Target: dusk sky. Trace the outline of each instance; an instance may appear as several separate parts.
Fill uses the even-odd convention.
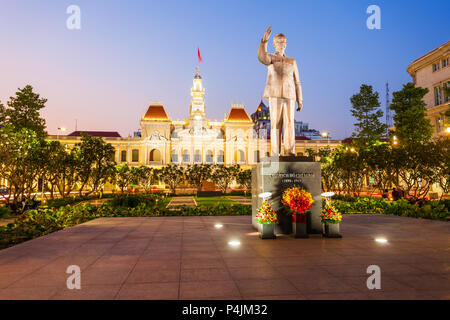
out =
[[[344,138],[350,135],[353,129],[349,98],[357,91],[362,83],[373,85],[379,93],[383,111],[385,106],[385,83],[389,81],[391,92],[401,89],[402,85],[412,80],[405,69],[413,60],[449,40],[450,20],[450,4],[448,0],[436,1],[182,1],[42,1],[0,0],[0,99],[4,104],[18,89],[28,84],[49,101],[42,114],[46,120],[49,133],[56,134],[57,127],[64,126],[71,132],[78,120],[78,130],[98,130],[119,131],[123,137],[139,129],[139,121],[150,101],[162,101],[174,120],[188,117],[191,85],[197,63],[197,46],[203,57],[200,69],[206,91],[206,113],[208,118],[222,120],[230,108],[231,103],[243,103],[250,115],[261,101],[268,69],[257,60],[257,48],[265,30],[271,23],[273,31],[268,50],[273,52],[272,36],[281,32],[287,36],[287,55],[297,60],[303,90],[304,106],[302,112],[296,114],[296,119],[309,123],[311,128],[330,131],[332,138]],[[366,27],[367,7],[373,3],[381,8],[381,30],[370,30]],[[81,8],[81,30],[70,30],[66,27],[67,7],[73,4]]]

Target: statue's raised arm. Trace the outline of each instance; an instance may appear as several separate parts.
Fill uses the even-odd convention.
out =
[[[270,25],[266,30],[259,46],[258,53],[258,58],[260,62],[266,65],[267,65],[271,64],[271,60],[269,55],[267,53],[267,44],[272,32],[271,29],[272,25]]]

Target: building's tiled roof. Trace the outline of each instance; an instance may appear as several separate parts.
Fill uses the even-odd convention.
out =
[[[264,104],[262,100],[261,100],[260,104],[258,105],[260,106],[258,106],[256,111],[267,111],[268,109],[266,105]]]
[[[145,120],[169,120],[169,118],[162,104],[151,104],[148,108],[143,118]]]
[[[296,135],[295,140],[312,140],[310,138],[303,136],[297,136]]]
[[[71,133],[66,136],[79,137],[80,137],[82,133],[89,134],[87,135],[98,137],[119,137],[120,139],[121,135],[118,132],[114,131],[75,131]]]
[[[246,112],[245,109],[241,108],[232,108],[227,118],[227,121],[238,122],[252,122],[250,118]]]

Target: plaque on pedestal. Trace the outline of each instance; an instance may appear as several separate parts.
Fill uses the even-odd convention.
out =
[[[303,188],[312,195],[314,202],[310,210],[311,212],[310,218],[307,223],[307,232],[314,234],[322,234],[321,213],[322,209],[321,186],[321,171],[320,162],[314,162],[312,158],[304,157],[281,157],[277,158],[273,157],[264,159],[253,168],[252,175],[252,224],[258,230],[258,225],[256,221],[256,209],[261,206],[263,199],[257,196],[265,192],[270,192],[271,196],[269,200],[273,208],[277,212],[279,224],[276,227],[275,233],[289,234],[292,233],[292,218],[287,209],[281,203],[281,198],[284,190],[290,187],[297,186]]]

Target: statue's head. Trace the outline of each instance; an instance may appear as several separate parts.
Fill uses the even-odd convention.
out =
[[[284,53],[286,46],[287,40],[286,42],[286,37],[284,34],[280,33],[276,35],[275,35],[273,39],[273,45],[275,48],[277,52]]]

